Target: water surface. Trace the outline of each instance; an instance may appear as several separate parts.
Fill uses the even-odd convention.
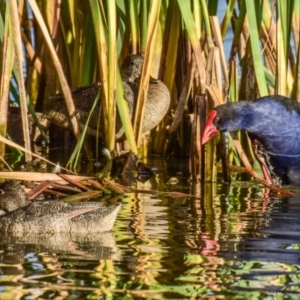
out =
[[[68,237],[60,235],[25,236],[16,240],[11,237],[2,237],[0,247],[0,299],[200,299],[297,299],[300,291],[299,251],[300,239],[300,197],[279,198],[271,195],[255,182],[245,182],[235,181],[231,184],[214,183],[202,185],[190,182],[186,164],[165,166],[166,172],[158,175],[145,183],[137,183],[138,189],[181,192],[194,196],[179,197],[148,193],[130,193],[119,199],[100,200],[111,204],[122,201],[123,207],[119,215],[113,232],[100,235],[77,237]]]

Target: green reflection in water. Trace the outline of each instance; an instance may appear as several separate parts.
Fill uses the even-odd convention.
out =
[[[183,172],[170,175],[166,172],[143,184],[139,184],[138,189],[154,189],[166,192],[175,191],[196,196],[176,197],[143,193],[129,193],[122,198],[123,207],[118,217],[113,235],[105,238],[105,246],[102,250],[102,256],[96,251],[104,240],[95,241],[96,237],[86,237],[85,245],[70,241],[67,245],[52,247],[58,237],[46,237],[39,246],[32,241],[25,245],[21,243],[17,245],[2,241],[1,248],[0,298],[16,299],[24,297],[30,299],[35,297],[48,298],[60,297],[64,299],[230,299],[252,299],[268,297],[280,299],[284,296],[291,299],[300,292],[299,277],[299,249],[300,239],[299,200],[295,198],[280,199],[270,197],[264,189],[254,183],[235,182],[231,184],[195,184],[190,182]],[[176,176],[178,180],[168,180]],[[109,203],[114,203],[115,199],[110,199]],[[12,258],[20,257],[18,262]]]

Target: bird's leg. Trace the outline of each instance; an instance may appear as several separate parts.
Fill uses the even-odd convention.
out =
[[[265,180],[270,184],[274,184],[272,178],[269,168],[266,162],[266,157],[267,153],[265,151],[264,147],[256,140],[254,140],[252,144],[253,150],[258,161],[261,167]]]

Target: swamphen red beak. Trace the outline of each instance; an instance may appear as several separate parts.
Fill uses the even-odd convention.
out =
[[[202,136],[202,140],[201,143],[204,144],[207,142],[214,136],[219,132],[213,123],[214,120],[217,114],[217,111],[213,110],[209,113],[207,120],[204,131]]]

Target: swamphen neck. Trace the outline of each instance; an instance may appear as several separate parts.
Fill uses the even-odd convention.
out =
[[[300,103],[294,100],[282,96],[274,95],[260,98],[254,102],[242,101],[234,103],[229,103],[215,107],[209,114],[201,142],[204,144],[219,132],[229,132],[237,130],[244,130],[248,132],[251,139],[256,140],[264,147],[272,165],[274,174],[285,184],[289,184],[300,185]]]

